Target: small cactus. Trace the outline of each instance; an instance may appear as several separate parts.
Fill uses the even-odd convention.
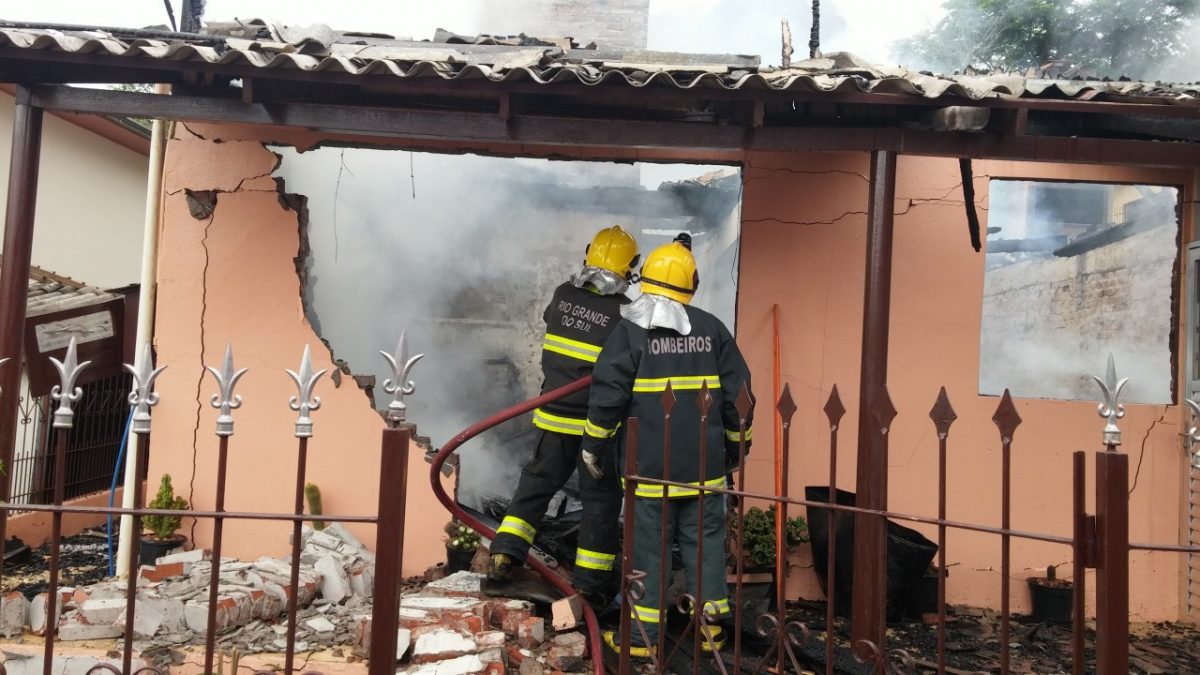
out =
[[[480,544],[480,537],[476,532],[461,522],[456,519],[448,522],[444,529],[446,536],[445,542],[448,549],[463,551],[473,551],[477,550]]]
[[[304,490],[305,495],[308,505],[310,514],[314,516],[319,516],[323,514],[321,496],[319,488],[315,483],[306,483]],[[320,531],[325,529],[326,525],[324,521],[314,519],[312,522],[314,530]]]

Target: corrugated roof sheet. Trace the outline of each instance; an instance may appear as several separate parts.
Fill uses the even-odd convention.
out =
[[[32,266],[28,287],[26,316],[31,317],[43,315],[73,308],[101,304],[120,297],[116,294],[91,287],[69,278]]]
[[[104,54],[123,58],[181,61],[346,74],[365,77],[436,78],[452,81],[530,82],[547,85],[567,82],[595,85],[618,84],[640,89],[655,88],[807,92],[875,92],[936,98],[955,97],[974,100],[997,96],[1091,99],[1099,97],[1145,97],[1184,101],[1200,98],[1200,84],[1171,84],[1128,81],[1059,80],[1029,79],[1019,75],[933,75],[901,67],[891,68],[870,64],[844,51],[796,63],[787,69],[759,67],[758,57],[682,54],[648,51],[622,52],[593,48],[578,48],[566,39],[499,38],[484,36],[467,38],[439,30],[436,41],[395,40],[382,36],[338,31],[319,25],[299,29],[260,22],[210,25],[211,34],[190,39],[162,39],[140,36],[138,31],[0,27],[0,46],[81,54]]]

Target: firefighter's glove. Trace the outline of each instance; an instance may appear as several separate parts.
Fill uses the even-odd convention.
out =
[[[727,473],[731,473],[742,469],[742,457],[737,443],[732,443],[727,441],[725,445],[725,468]],[[747,448],[746,456],[749,454],[749,449]]]
[[[586,469],[591,476],[598,480],[604,477],[605,474],[602,455],[585,449],[581,454],[582,461]]]

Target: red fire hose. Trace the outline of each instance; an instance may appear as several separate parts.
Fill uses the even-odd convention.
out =
[[[493,539],[496,535],[495,531],[466,512],[448,494],[441,482],[441,467],[445,460],[463,444],[483,432],[504,422],[526,413],[540,406],[590,387],[592,378],[588,376],[573,383],[546,393],[538,397],[508,408],[473,425],[456,435],[439,450],[432,460],[430,479],[435,496],[454,517],[486,538]],[[599,627],[596,617],[591,607],[584,603],[584,617],[589,639],[589,647],[592,658],[594,675],[604,675],[605,671]],[[566,595],[572,595],[576,592],[570,585],[535,556],[529,556],[526,562],[550,583]]]

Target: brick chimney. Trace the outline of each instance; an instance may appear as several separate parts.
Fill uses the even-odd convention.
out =
[[[484,32],[492,34],[512,34],[523,33],[533,36],[571,36],[582,46],[594,41],[600,47],[622,49],[643,49],[647,48],[649,0],[490,0],[482,10],[480,24]]]

